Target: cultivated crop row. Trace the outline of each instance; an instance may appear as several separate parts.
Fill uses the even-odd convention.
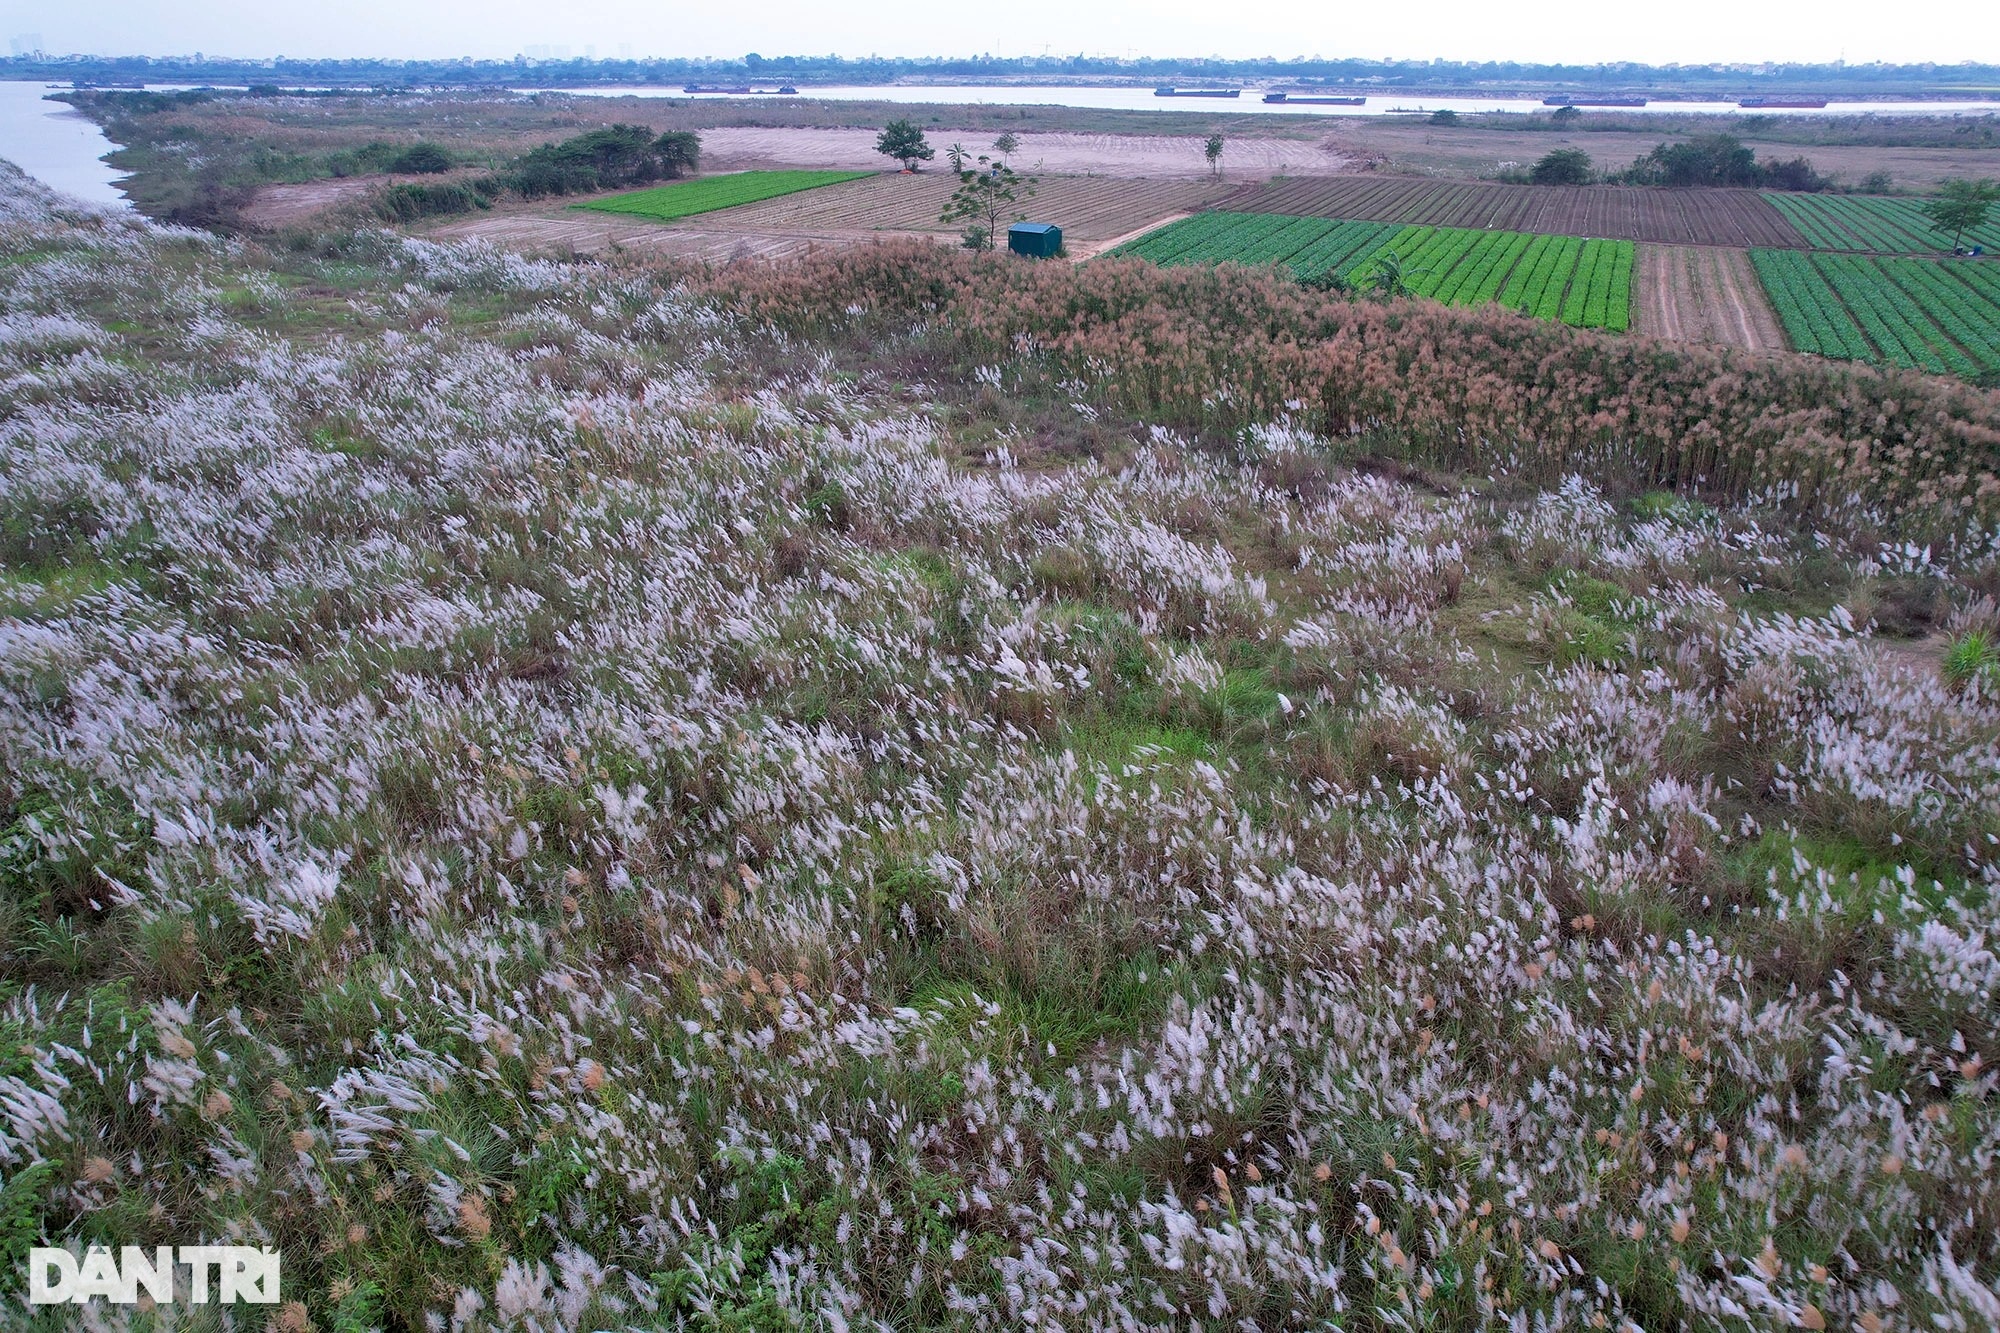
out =
[[[1558,187],[1476,182],[1450,183],[1408,178],[1355,176],[1285,179],[1241,189],[1220,202],[1231,211],[1348,218],[1548,234],[1605,237],[1662,243],[1805,248],[1806,242],[1768,200],[1756,191],[1727,189],[1665,189],[1609,186]]]
[[[1929,253],[1950,249],[1952,234],[1940,230],[1924,215],[1918,201],[1892,198],[1770,193],[1764,196],[1815,249],[1897,254]],[[1965,231],[1962,241],[2000,251],[2000,221]]]
[[[575,205],[579,208],[664,221],[711,212],[856,179],[874,173],[847,171],[752,171],[698,179],[634,191]]]
[[[1252,265],[1284,262],[1303,278],[1334,271],[1354,285],[1367,287],[1391,269],[1400,271],[1405,292],[1462,307],[1498,302],[1527,314],[1579,326],[1624,330],[1629,326],[1634,248],[1631,242],[1535,236],[1517,232],[1332,220],[1285,215],[1213,212],[1171,224],[1123,246],[1116,252],[1168,264],[1231,262]]]
[[[1825,355],[1970,377],[2000,367],[2000,282],[1975,263],[1910,259],[1881,259],[1845,254],[1812,254],[1758,250],[1752,260],[1790,339],[1798,349]]]
[[[1371,253],[1381,240],[1398,232],[1393,225],[1269,214],[1210,212],[1172,223],[1121,246],[1114,253],[1148,259],[1163,265],[1226,262],[1249,264],[1286,263],[1301,279],[1332,271],[1344,273],[1356,256]]]
[[[1571,237],[1537,236],[1500,291],[1500,304],[1540,318],[1555,319],[1559,313],[1562,298],[1570,274],[1574,271],[1583,241]]]

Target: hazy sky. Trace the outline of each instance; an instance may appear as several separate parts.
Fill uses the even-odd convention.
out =
[[[728,56],[834,52],[843,55],[1072,54],[1374,57],[1679,62],[1786,60],[2000,61],[2000,7],[1987,0],[1957,0],[1902,9],[1878,0],[1699,0],[1638,4],[1606,0],[1432,0],[1428,3],[1331,4],[1318,0],[995,0],[964,5],[925,0],[763,0],[718,4],[708,0],[128,0],[0,0],[0,37],[39,33],[44,49],[56,52],[321,56],[510,57],[531,46],[595,47],[598,55]]]

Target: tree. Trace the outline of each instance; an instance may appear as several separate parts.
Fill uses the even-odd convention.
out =
[[[656,181],[664,172],[652,131],[648,127],[622,124],[587,132],[559,143],[541,145],[518,158],[506,175],[506,184],[527,198],[588,192]]]
[[[1660,143],[1648,154],[1637,159],[1627,177],[1629,183],[1671,186],[1755,186],[1763,182],[1753,151],[1730,134],[1695,136],[1680,144]]]
[[[1991,180],[1947,179],[1940,183],[1938,195],[1920,205],[1922,212],[1939,231],[1949,231],[1952,235],[1952,250],[1959,251],[1964,232],[1984,226],[1996,201],[2000,199],[2000,186]]]
[[[970,155],[968,150],[959,142],[954,142],[945,149],[947,161],[954,174],[963,172],[966,158]]]
[[[1014,212],[1014,205],[1034,195],[1037,188],[1036,178],[1018,175],[1005,162],[992,162],[983,155],[977,159],[979,167],[959,172],[960,183],[941,214],[942,222],[970,222],[964,237],[966,248],[984,250],[995,247],[1002,222],[1019,220],[1021,215]]]
[[[653,149],[660,159],[664,175],[670,179],[693,173],[698,169],[700,156],[700,141],[698,135],[685,131],[669,131],[661,134],[654,142]]]
[[[1552,117],[1552,123],[1561,127],[1568,127],[1581,119],[1582,112],[1575,105],[1564,105],[1555,111]]]
[[[1571,148],[1553,150],[1538,160],[1530,170],[1529,177],[1532,183],[1540,185],[1581,185],[1589,183],[1593,175],[1592,159],[1585,150]]]
[[[1003,156],[1011,156],[1017,151],[1020,145],[1017,137],[1010,131],[1001,134],[994,142],[992,146],[995,151]]]
[[[1220,164],[1225,144],[1224,135],[1215,132],[1207,138],[1204,149],[1205,156],[1211,168],[1212,173],[1220,177]]]
[[[1459,113],[1453,109],[1443,108],[1432,113],[1429,119],[1429,123],[1436,126],[1456,126],[1459,122]]]
[[[934,158],[936,152],[928,143],[921,129],[912,121],[903,119],[889,122],[879,136],[876,147],[878,152],[902,162],[906,170],[917,171],[920,163]]]

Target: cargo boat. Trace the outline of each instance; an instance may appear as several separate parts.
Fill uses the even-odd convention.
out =
[[[1755,96],[1738,99],[1737,104],[1739,108],[1752,109],[1824,109],[1828,104],[1827,98],[1795,98]]]
[[[1265,94],[1262,100],[1267,104],[1306,105],[1327,105],[1358,106],[1366,104],[1367,100],[1366,96],[1328,96],[1279,92]]]
[[[1240,89],[1183,89],[1170,86],[1155,87],[1154,93],[1155,97],[1178,97],[1223,98],[1234,99],[1240,96]]]
[[[1640,108],[1648,105],[1648,99],[1641,97],[1611,97],[1593,98],[1562,96],[1551,96],[1543,98],[1543,105],[1554,107],[1572,106],[1580,108],[1587,107],[1614,108]]]
[[[722,86],[688,85],[683,88],[684,93],[691,94],[768,96],[773,95],[796,95],[797,91],[795,87],[788,85],[773,89],[763,89],[746,86]]]

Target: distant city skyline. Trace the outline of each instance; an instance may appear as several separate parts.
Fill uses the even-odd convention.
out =
[[[1304,0],[1272,0],[1220,9],[1194,0],[1016,0],[1008,6],[943,7],[906,0],[879,0],[861,10],[795,0],[771,0],[751,6],[662,7],[631,0],[585,0],[554,7],[541,0],[353,0],[287,7],[246,0],[100,0],[68,7],[0,0],[0,25],[14,54],[205,55],[238,58],[561,58],[739,57],[746,53],[909,57],[989,54],[1259,58],[1328,57],[1527,61],[1557,63],[1955,63],[2000,61],[2000,9],[1971,5],[1958,20],[1909,24],[1871,0],[1786,0],[1750,6],[1728,0],[1687,0],[1667,11],[1550,0],[1526,10],[1463,0],[1439,0],[1418,12],[1399,7],[1357,7],[1337,14]]]

